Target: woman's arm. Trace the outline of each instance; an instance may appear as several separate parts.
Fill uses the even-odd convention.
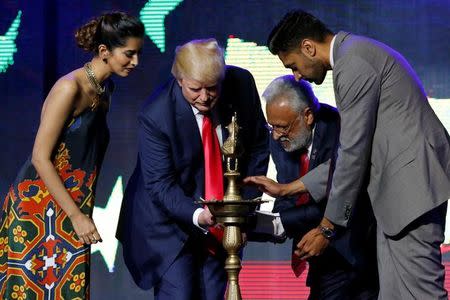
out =
[[[71,220],[75,231],[81,242],[88,244],[101,239],[92,220],[82,213],[66,189],[51,160],[51,156],[55,147],[62,130],[67,120],[72,114],[76,108],[75,104],[80,92],[78,85],[74,80],[66,79],[60,79],[53,87],[46,99],[42,111],[40,125],[36,137],[33,149],[31,161],[40,177],[55,200]]]

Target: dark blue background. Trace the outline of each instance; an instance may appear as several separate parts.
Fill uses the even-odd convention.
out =
[[[313,1],[264,0],[234,1],[186,0],[166,17],[166,52],[162,54],[147,36],[138,70],[126,79],[115,80],[116,90],[109,115],[109,124],[112,137],[100,178],[96,206],[104,206],[118,175],[123,175],[125,184],[134,166],[136,153],[136,114],[145,98],[160,84],[168,78],[174,50],[176,46],[194,38],[216,37],[223,46],[231,33],[242,39],[264,45],[269,31],[289,9],[302,8],[311,12],[321,19],[334,31],[344,30],[378,39],[398,50],[408,59],[422,80],[428,95],[437,98],[450,98],[450,21],[450,1],[417,0],[413,1],[394,0],[390,1]],[[110,10],[123,10],[137,16],[147,1],[66,1],[48,0],[18,1],[2,0],[0,4],[0,35],[4,34],[20,9],[23,13],[17,43],[18,51],[14,56],[15,63],[4,73],[0,73],[0,194],[2,199],[20,166],[31,152],[33,141],[38,125],[41,106],[47,93],[57,78],[84,64],[90,57],[75,45],[74,30],[92,17]],[[140,296],[151,300],[151,293],[141,291],[133,284],[125,267],[119,250],[115,273],[109,273],[98,252],[93,256],[92,275],[92,299],[135,299]],[[288,260],[289,245],[279,246],[250,244],[245,255],[246,259],[263,260],[267,259]]]

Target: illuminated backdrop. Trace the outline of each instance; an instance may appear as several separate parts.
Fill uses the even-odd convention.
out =
[[[276,57],[272,56],[264,45],[269,31],[289,9],[303,8],[323,19],[333,31],[346,30],[378,39],[398,50],[410,61],[422,80],[432,106],[446,127],[450,129],[450,48],[449,1],[418,0],[406,5],[402,0],[382,1],[326,1],[217,1],[195,0],[107,1],[63,1],[49,0],[17,1],[3,0],[0,4],[0,133],[2,149],[0,157],[0,194],[2,199],[21,165],[30,154],[35,133],[37,129],[41,104],[57,77],[83,65],[90,57],[75,46],[73,35],[76,28],[94,16],[109,10],[123,10],[140,17],[145,24],[146,40],[138,69],[128,78],[115,80],[117,86],[109,115],[109,123],[112,139],[99,180],[94,219],[105,242],[92,247],[92,299],[152,299],[152,293],[139,290],[134,284],[123,263],[120,246],[114,236],[124,187],[134,167],[136,154],[136,114],[144,100],[158,86],[168,80],[175,47],[191,39],[214,37],[225,47],[227,63],[243,67],[252,71],[260,94],[274,77],[288,73]],[[241,276],[244,299],[306,299],[308,290],[304,288],[304,275],[298,279],[294,278],[289,266],[290,242],[283,245],[249,243],[244,255],[245,266]],[[314,86],[314,90],[320,101],[334,105],[331,75],[329,73],[322,86]],[[274,168],[271,164],[268,175],[274,177]],[[270,209],[270,203],[263,208]]]

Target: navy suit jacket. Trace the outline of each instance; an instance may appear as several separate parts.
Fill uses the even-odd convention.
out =
[[[184,97],[176,79],[172,80],[151,97],[139,116],[138,157],[136,167],[127,185],[122,206],[117,235],[123,246],[124,260],[137,285],[144,289],[150,289],[155,285],[174,260],[190,237],[205,238],[203,232],[193,224],[192,215],[202,205],[195,203],[204,194],[204,165],[203,148],[199,129],[191,106]],[[241,127],[240,135],[245,152],[240,161],[241,176],[266,175],[269,155],[268,143],[269,137],[258,94],[252,75],[246,70],[231,66],[227,66],[219,100],[214,109],[223,131],[223,141],[228,136],[225,126],[229,124],[233,112],[237,113],[238,122]],[[260,196],[260,191],[252,187],[246,187],[241,190],[244,199]]]
[[[327,202],[327,191],[330,186],[339,143],[340,118],[336,109],[326,104],[320,104],[320,108],[314,115],[315,122],[308,176],[322,167],[321,173],[329,176],[315,176],[313,181],[324,181],[318,185],[323,191],[312,191],[310,201],[306,204],[297,207],[295,203],[298,197],[286,197],[276,199],[273,211],[280,213],[282,223],[287,235],[293,239],[293,249],[301,237],[314,227],[318,226],[323,216]],[[332,268],[329,264],[333,264],[336,256],[330,252],[336,251],[357,269],[364,270],[370,264],[373,269],[375,262],[375,222],[369,200],[367,196],[362,195],[358,205],[353,214],[351,223],[348,229],[338,233],[337,237],[332,241],[331,245],[322,256],[310,258],[310,266],[318,262],[321,266],[324,261]],[[281,183],[288,183],[300,178],[300,151],[286,152],[278,142],[271,139],[270,144],[270,149],[277,171],[277,180]]]

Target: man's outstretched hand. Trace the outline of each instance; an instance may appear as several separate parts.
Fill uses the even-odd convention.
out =
[[[251,176],[246,178],[242,181],[246,184],[252,184],[258,186],[259,189],[263,192],[273,197],[277,197],[284,196],[283,193],[283,184],[280,184],[273,180],[265,176]]]
[[[246,184],[252,184],[257,186],[263,192],[273,197],[278,197],[289,196],[304,192],[306,192],[305,186],[300,180],[296,180],[290,183],[284,184],[279,183],[265,176],[251,176],[244,179],[243,182]]]

